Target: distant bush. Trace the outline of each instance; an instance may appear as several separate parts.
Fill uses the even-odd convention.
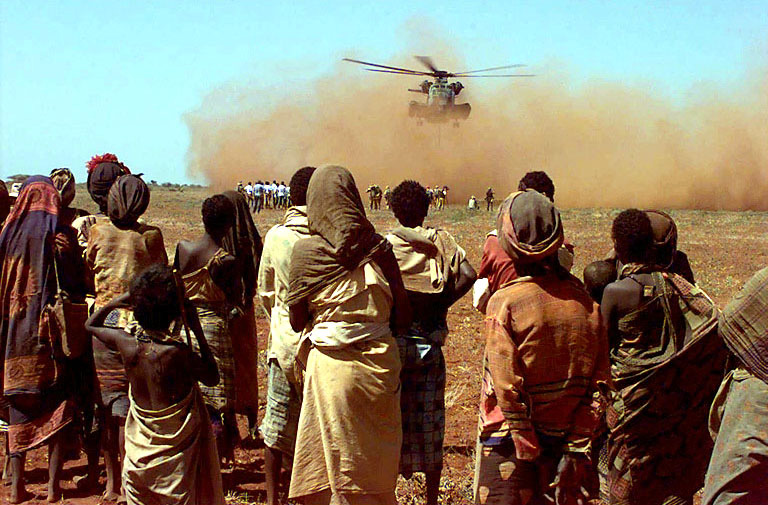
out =
[[[9,176],[7,180],[11,183],[22,183],[26,181],[26,179],[30,177],[29,175],[23,174],[15,174],[17,175]]]

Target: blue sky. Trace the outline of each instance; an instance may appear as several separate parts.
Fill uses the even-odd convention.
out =
[[[172,1],[37,1],[3,0],[0,4],[0,175],[42,173],[60,165],[73,168],[79,180],[85,179],[84,163],[94,153],[113,152],[148,180],[187,182],[185,157],[190,138],[182,115],[199,107],[206,94],[223,84],[255,82],[266,89],[290,86],[333,72],[340,58],[348,55],[383,63],[411,49],[440,58],[428,44],[435,34],[450,42],[451,49],[475,69],[520,61],[535,66],[560,63],[576,83],[595,78],[650,86],[674,100],[684,100],[686,92],[701,81],[726,89],[736,85],[758,65],[764,65],[768,39],[768,1],[467,1],[252,1],[180,2]]]

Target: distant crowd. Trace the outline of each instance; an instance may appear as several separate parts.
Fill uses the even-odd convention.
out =
[[[675,219],[661,210],[626,209],[614,216],[608,254],[587,265],[581,280],[570,273],[577,248],[567,240],[551,179],[542,171],[528,172],[498,208],[494,230],[487,231],[477,272],[450,231],[428,225],[429,210],[445,206],[447,186],[430,192],[416,180],[401,181],[385,198],[398,224],[383,234],[372,225],[351,171],[339,166],[303,167],[286,184],[250,184],[201,201],[202,235],[178,242],[172,259],[167,256],[162,230],[140,219],[150,204],[150,188],[114,155],[104,154],[88,161],[87,190],[100,211],[93,214],[71,207],[75,194],[75,178],[66,167],[26,179],[14,202],[0,183],[0,418],[6,434],[4,479],[8,479],[10,504],[30,499],[25,484],[25,454],[39,446],[48,445],[48,502],[60,501],[63,461],[83,451],[88,465],[74,480],[81,493],[103,493],[102,501],[150,504],[223,505],[230,485],[220,471],[234,465],[234,448],[242,443],[235,415],[247,418],[250,439],[263,441],[266,500],[269,505],[291,501],[311,505],[395,505],[398,478],[423,473],[427,505],[439,504],[444,456],[447,371],[443,348],[451,344],[447,315],[453,305],[472,290],[472,305],[485,316],[477,331],[484,345],[478,368],[473,502],[482,505],[583,505],[597,496],[608,505],[690,505],[703,486],[701,505],[765,504],[768,486],[768,268],[759,271],[721,312],[697,283],[687,255],[679,249]],[[268,320],[266,402],[258,402],[256,313],[262,307]],[[251,216],[266,206],[287,209],[262,240]],[[103,457],[106,481],[101,479],[99,458]],[[283,487],[282,469],[291,475]]]
[[[259,181],[254,183],[250,182],[244,185],[242,181],[237,183],[236,191],[244,195],[252,212],[260,213],[264,209],[286,209],[291,206],[291,201],[290,186],[286,186],[284,181],[278,183],[274,179],[272,183]]]
[[[382,197],[385,202],[386,208],[391,209],[390,200],[392,192],[388,184],[383,191],[378,184],[371,184],[366,190],[369,200],[369,210],[381,210]],[[442,210],[447,204],[447,195],[449,190],[448,186],[436,186],[431,189],[428,185],[425,189],[430,203],[430,207]]]

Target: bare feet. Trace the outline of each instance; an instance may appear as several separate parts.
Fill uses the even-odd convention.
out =
[[[24,502],[34,497],[29,493],[28,493],[24,487],[19,488],[11,487],[9,499],[9,504],[19,504]]]
[[[102,495],[99,503],[125,503],[126,501],[125,497],[122,495],[113,491],[105,491]]]
[[[54,483],[49,483],[48,488],[48,492],[47,501],[50,503],[54,503],[62,499],[62,495],[61,490],[58,481]]]

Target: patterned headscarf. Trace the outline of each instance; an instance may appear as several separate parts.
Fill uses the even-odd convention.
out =
[[[51,171],[50,178],[61,197],[61,207],[64,208],[69,207],[75,197],[76,191],[75,178],[71,171],[67,168],[59,168]]]
[[[108,216],[114,224],[120,227],[129,227],[135,224],[140,216],[145,212],[149,204],[150,198],[150,191],[147,185],[140,177],[132,175],[123,175],[117,179],[110,189],[108,196]]]
[[[497,220],[497,229],[499,242],[501,246],[514,262],[522,264],[537,262],[556,253],[562,244],[564,239],[563,228],[559,212],[547,197],[533,190],[525,190],[513,193],[506,198],[502,204]]]
[[[760,379],[768,384],[768,268],[764,268],[756,273],[732,299],[720,315],[718,329],[720,335],[730,350]]]
[[[52,302],[57,292],[56,276],[54,270],[54,239],[58,223],[60,197],[49,177],[33,176],[28,178],[21,188],[15,204],[0,235],[0,315],[0,350],[3,354],[0,364],[0,384],[5,395],[38,393],[52,385],[57,378],[52,360],[34,359],[40,355],[49,355],[52,351],[47,339],[40,336],[39,324],[41,313],[45,305]],[[35,373],[29,373],[30,362],[35,364]]]

